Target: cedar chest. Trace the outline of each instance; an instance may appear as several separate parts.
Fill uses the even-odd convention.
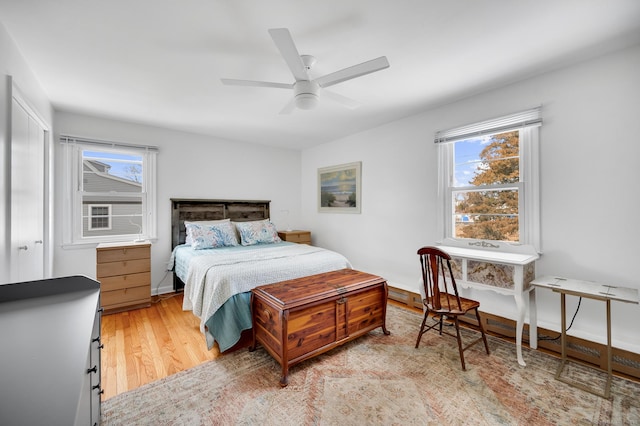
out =
[[[320,354],[354,339],[380,326],[386,336],[390,334],[386,327],[387,283],[382,277],[350,269],[334,271],[257,287],[252,290],[253,341],[249,351],[254,351],[259,342],[282,365],[281,387],[288,384],[288,368],[293,365]]]

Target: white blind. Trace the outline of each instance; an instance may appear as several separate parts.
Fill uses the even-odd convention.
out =
[[[476,123],[447,130],[436,132],[435,136],[434,143],[444,143],[467,139],[491,134],[500,133],[526,127],[536,127],[542,125],[541,106],[535,108],[501,117]]]
[[[129,144],[120,142],[107,141],[101,140],[97,140],[86,138],[69,136],[65,135],[60,135],[60,143],[72,144],[93,145],[104,147],[107,147],[116,149],[120,148],[129,149],[137,149],[144,150],[152,152],[158,152],[158,147],[154,146]]]

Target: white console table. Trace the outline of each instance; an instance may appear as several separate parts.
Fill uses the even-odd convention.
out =
[[[522,366],[526,366],[522,354],[522,336],[526,311],[525,294],[529,292],[530,317],[529,338],[529,344],[532,349],[537,349],[537,321],[534,288],[530,283],[535,277],[535,261],[540,257],[532,246],[522,245],[514,245],[498,242],[465,243],[450,239],[446,239],[437,247],[450,255],[453,259],[452,266],[456,280],[461,287],[495,291],[500,294],[513,296],[517,307],[516,332],[516,339],[517,361]]]

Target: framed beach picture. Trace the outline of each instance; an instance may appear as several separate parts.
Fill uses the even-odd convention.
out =
[[[322,168],[318,168],[318,200],[319,212],[346,213],[361,213],[361,162],[352,163]]]

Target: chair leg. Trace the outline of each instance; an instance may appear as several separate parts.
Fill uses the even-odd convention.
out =
[[[490,352],[488,345],[485,332],[479,313],[478,309],[476,308],[475,310],[476,316],[481,333],[483,341],[485,346],[486,352],[489,356]]]
[[[466,371],[462,342],[458,316],[456,316],[458,315],[454,316],[454,321],[456,330],[456,334],[458,345],[459,352],[463,371]]]
[[[415,347],[416,349],[417,347],[418,349],[421,338],[425,331],[424,330],[427,320],[429,314],[429,310],[427,309],[425,312],[423,320],[421,324],[420,330],[418,335]]]

